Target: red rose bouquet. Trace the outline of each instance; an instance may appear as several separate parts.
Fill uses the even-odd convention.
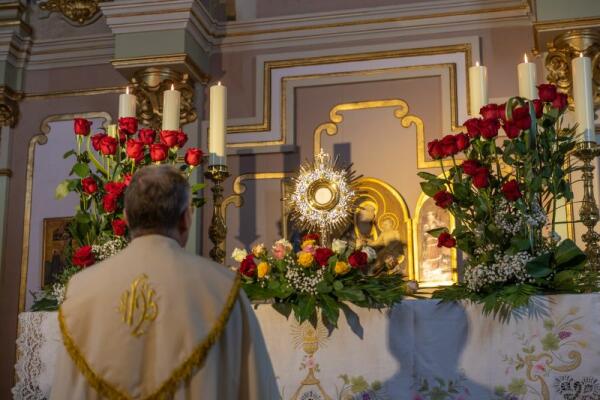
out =
[[[275,309],[287,316],[293,311],[296,318],[300,323],[306,320],[316,321],[319,309],[323,319],[329,326],[336,326],[340,311],[351,312],[344,302],[349,302],[362,307],[380,307],[389,306],[401,300],[404,292],[404,281],[400,274],[380,274],[375,276],[371,270],[377,255],[372,248],[366,247],[355,249],[345,241],[335,239],[330,247],[319,246],[319,235],[309,234],[304,236],[297,249],[284,238],[275,242],[269,251],[264,245],[256,245],[248,252],[242,249],[235,249],[231,257],[239,264],[238,270],[243,277],[243,286],[249,298],[255,301],[272,301]]]
[[[576,292],[582,290],[581,272],[585,257],[572,240],[561,240],[555,232],[558,222],[556,217],[560,201],[563,205],[573,199],[569,175],[575,168],[569,165],[567,155],[576,146],[575,129],[561,126],[562,117],[566,109],[566,95],[558,93],[554,85],[540,85],[539,100],[527,101],[520,98],[512,98],[503,105],[488,104],[480,110],[481,118],[473,118],[463,123],[467,134],[449,135],[428,144],[429,157],[441,161],[442,177],[424,172],[418,173],[425,181],[421,183],[423,191],[434,199],[437,206],[447,210],[455,217],[456,227],[452,233],[439,228],[428,233],[438,238],[438,247],[457,247],[467,255],[464,273],[464,283],[437,291],[433,296],[446,300],[468,299],[483,303],[485,312],[505,316],[514,308],[528,304],[531,295],[554,291]],[[451,159],[452,167],[444,170],[444,159]],[[461,165],[456,157],[461,152],[465,159]],[[542,235],[546,229],[550,234]],[[502,131],[506,137],[500,138]]]
[[[45,289],[38,297],[33,310],[53,310],[60,304],[64,290],[64,285],[73,274],[109,257],[127,246],[127,225],[123,219],[124,193],[132,175],[139,169],[153,164],[168,163],[180,166],[181,172],[191,179],[193,170],[201,164],[203,157],[202,151],[196,147],[183,148],[189,138],[182,131],[164,131],[159,133],[147,128],[138,129],[138,121],[134,118],[121,118],[117,127],[106,132],[91,133],[92,122],[81,118],[74,120],[74,131],[77,143],[76,150],[69,151],[63,157],[74,157],[74,164],[69,178],[62,182],[56,189],[56,197],[60,199],[74,192],[79,198],[79,206],[75,216],[68,227],[73,241],[66,251],[67,267],[53,287]],[[204,184],[194,184],[192,188],[193,195],[192,204],[198,208],[203,204],[203,199],[198,196]]]

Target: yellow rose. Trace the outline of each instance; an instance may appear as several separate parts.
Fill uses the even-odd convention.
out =
[[[315,240],[306,240],[302,242],[301,248],[304,249],[308,247],[314,247],[316,242]]]
[[[252,252],[255,257],[260,257],[266,250],[266,249],[265,245],[261,243],[256,245],[252,248]]]
[[[258,278],[264,278],[270,271],[270,265],[266,262],[260,262],[257,267],[257,272]]]
[[[344,275],[350,271],[351,269],[350,265],[347,263],[343,261],[337,261],[334,268],[335,273],[339,275]]]
[[[302,267],[307,268],[311,266],[313,262],[314,258],[312,254],[305,252],[299,252],[298,255],[298,262]]]

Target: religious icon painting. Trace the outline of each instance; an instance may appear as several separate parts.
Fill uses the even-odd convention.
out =
[[[428,288],[453,285],[452,284],[457,282],[457,258],[456,249],[450,249],[437,246],[437,239],[427,232],[431,230],[445,227],[451,232],[454,227],[454,222],[453,218],[449,212],[436,206],[434,200],[430,197],[422,193],[418,201],[414,220],[415,228],[414,232],[415,254],[416,259],[415,266],[415,279],[418,283],[420,288]]]
[[[43,236],[44,240],[43,245],[42,270],[42,287],[56,282],[56,276],[62,272],[66,264],[66,257],[65,252],[67,245],[71,242],[72,238],[67,226],[73,218],[69,217],[61,217],[57,218],[46,218],[43,222]]]

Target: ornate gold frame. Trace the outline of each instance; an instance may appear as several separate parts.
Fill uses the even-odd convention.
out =
[[[273,61],[265,61],[263,68],[263,91],[262,106],[263,110],[261,123],[253,124],[232,125],[227,127],[227,133],[240,133],[263,132],[271,129],[271,70],[301,66],[320,65],[324,64],[374,60],[405,57],[457,53],[464,53],[465,66],[471,65],[472,59],[472,49],[470,43],[452,45],[407,49],[388,51],[383,51],[342,55],[311,57],[296,59]],[[226,145],[231,148],[260,147],[282,144],[285,136],[279,140],[260,142],[248,142]],[[452,110],[456,109],[456,97],[453,98],[451,106]],[[357,71],[354,73],[369,73],[370,69],[363,71]],[[281,95],[282,105],[285,98],[285,91]],[[455,93],[456,89],[455,83],[450,93]],[[285,114],[282,114],[282,122],[285,126]],[[467,97],[467,108],[471,107]],[[426,66],[413,66],[418,69]],[[291,79],[294,77],[285,77],[284,79]],[[282,113],[286,110],[282,106]],[[286,89],[282,84],[282,90]],[[446,64],[437,64],[437,66]]]
[[[321,136],[324,131],[329,136],[335,136],[338,132],[338,126],[343,120],[343,115],[340,114],[341,111],[348,111],[378,108],[394,107],[394,117],[400,120],[401,125],[405,128],[408,128],[414,124],[416,128],[417,144],[417,169],[439,168],[439,161],[427,161],[425,158],[425,147],[424,122],[417,116],[408,114],[409,108],[407,102],[401,99],[391,99],[389,100],[377,100],[339,104],[335,106],[330,110],[329,117],[329,121],[321,124],[314,130],[313,137],[313,151],[315,155],[321,150]],[[444,166],[451,166],[453,165],[451,160],[444,160]]]
[[[33,177],[36,145],[43,145],[47,143],[51,128],[49,124],[53,122],[70,120],[76,118],[103,118],[106,122],[102,125],[105,127],[112,122],[112,118],[108,112],[88,112],[87,113],[67,114],[53,115],[45,118],[40,125],[40,133],[32,137],[29,142],[26,175],[26,186],[25,201],[23,221],[23,234],[21,264],[21,273],[19,293],[19,312],[23,312],[25,307],[25,303],[27,284],[30,231],[33,182]]]

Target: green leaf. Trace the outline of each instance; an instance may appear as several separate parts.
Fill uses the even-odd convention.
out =
[[[69,188],[69,184],[70,180],[65,180],[60,183],[55,190],[55,198],[59,200],[64,198],[68,195],[70,191]]]
[[[338,291],[343,289],[344,287],[343,283],[341,281],[337,280],[335,282],[334,280],[333,286],[334,290]]]
[[[349,287],[345,287],[345,288],[335,291],[335,295],[336,294],[339,300],[345,301],[356,302],[360,302],[365,300],[365,295],[361,290]]]
[[[320,296],[322,310],[323,314],[327,320],[332,326],[337,327],[337,323],[339,316],[339,306],[337,302],[331,296],[327,295]]]
[[[73,150],[70,150],[65,153],[64,152],[63,159],[67,159],[69,157],[73,155],[74,155],[78,154]]]
[[[191,187],[191,191],[193,194],[197,194],[196,193],[204,188],[205,188],[206,185],[203,183],[197,183]]]
[[[331,285],[330,286],[326,280],[323,280],[319,282],[316,287],[317,292],[323,294],[330,293],[333,289]]]
[[[428,234],[436,238],[438,238],[443,232],[447,232],[447,228],[443,227],[441,228],[437,228],[427,231]]]
[[[316,310],[315,305],[316,307],[316,301],[315,297],[311,296],[301,296],[298,301],[297,307],[294,307],[294,311],[297,319],[301,322],[308,320],[314,314]]]
[[[417,175],[423,179],[428,180],[428,181],[431,180],[437,179],[439,178],[435,175],[427,172],[419,172]]]
[[[586,260],[586,256],[572,240],[566,239],[559,244],[555,250],[554,254],[554,258],[557,268],[561,269],[565,269],[571,267],[577,266]]]
[[[443,185],[437,185],[432,182],[421,182],[420,185],[422,189],[425,194],[431,197],[435,196],[435,194],[444,188]]]
[[[275,310],[287,318],[288,318],[291,313],[292,309],[292,307],[290,303],[273,303],[272,305]]]
[[[89,166],[83,163],[78,163],[74,165],[72,169],[72,173],[74,173],[78,176],[82,178],[89,176],[90,172]]]
[[[544,278],[551,274],[552,270],[550,266],[550,262],[552,257],[552,253],[545,253],[535,258],[527,263],[526,268],[528,274],[535,278]]]

